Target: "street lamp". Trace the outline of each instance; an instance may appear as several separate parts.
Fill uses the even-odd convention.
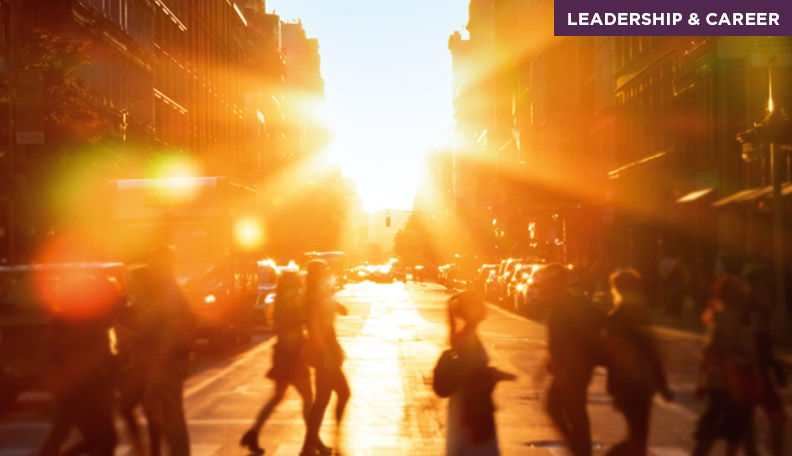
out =
[[[772,183],[772,226],[773,248],[773,262],[775,289],[775,309],[773,319],[773,332],[778,340],[789,338],[788,329],[789,320],[786,304],[784,237],[783,220],[782,181],[784,177],[784,164],[780,149],[792,143],[792,120],[786,112],[776,109],[773,103],[772,92],[772,79],[770,75],[769,84],[769,94],[767,110],[764,119],[754,123],[754,127],[737,135],[737,139],[742,145],[743,157],[755,156],[767,149],[771,163]]]

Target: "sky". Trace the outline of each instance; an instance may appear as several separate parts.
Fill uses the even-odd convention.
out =
[[[335,137],[327,152],[330,159],[342,166],[344,175],[357,181],[364,207],[368,212],[384,209],[411,209],[415,190],[422,176],[425,152],[449,145],[453,119],[451,85],[451,58],[447,46],[448,36],[458,29],[465,35],[469,0],[414,0],[392,1],[370,0],[267,0],[267,10],[279,14],[284,22],[301,19],[308,36],[319,40],[327,103],[326,108],[328,121]]]

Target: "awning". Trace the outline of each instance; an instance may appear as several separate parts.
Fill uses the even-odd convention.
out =
[[[705,188],[707,189],[696,190],[689,193],[676,200],[676,203],[681,204],[690,203],[700,199],[708,195],[713,192],[714,188]]]
[[[740,203],[754,201],[760,198],[772,198],[773,186],[765,186],[765,187],[743,190],[736,193],[730,196],[713,203],[713,206],[718,207],[734,203]],[[782,183],[781,193],[783,197],[792,195],[792,183]]]
[[[666,152],[659,152],[649,156],[647,156],[635,161],[608,172],[609,179],[617,179],[624,173],[629,171],[630,172],[636,169],[647,165],[652,164],[666,157]]]
[[[715,207],[719,207],[734,203],[740,202],[751,201],[764,194],[767,192],[767,187],[762,188],[756,188],[743,190],[717,201],[712,205]],[[770,191],[772,191],[772,187],[770,187]]]

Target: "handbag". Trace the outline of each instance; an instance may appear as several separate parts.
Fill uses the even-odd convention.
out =
[[[439,397],[444,398],[450,397],[455,391],[459,385],[460,379],[460,373],[459,358],[457,354],[453,349],[450,348],[443,351],[438,360],[433,370],[433,390]]]

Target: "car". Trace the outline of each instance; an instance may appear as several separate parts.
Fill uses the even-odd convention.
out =
[[[497,265],[491,264],[484,264],[477,270],[475,278],[473,280],[472,288],[476,291],[482,296],[486,296],[486,286],[489,280],[494,274],[497,268]]]
[[[488,301],[497,302],[500,298],[501,294],[500,289],[500,285],[497,267],[488,277],[484,284],[484,295]]]
[[[512,263],[513,267],[504,280],[503,301],[506,306],[513,309],[514,296],[517,290],[517,286],[520,280],[522,280],[528,273],[530,265],[527,261],[521,260],[516,262]]]
[[[490,287],[493,289],[498,289],[494,297],[498,301],[502,300],[506,292],[507,278],[513,270],[515,263],[520,259],[512,258],[501,260],[501,262],[496,273],[496,277],[497,287]]]
[[[184,286],[190,301],[192,310],[196,316],[196,340],[207,340],[211,345],[222,347],[237,343],[246,343],[253,339],[254,327],[254,306],[258,298],[257,275],[257,264],[238,264],[227,262],[211,266],[202,274],[188,281]]]
[[[514,286],[513,280],[515,279],[515,273],[523,264],[528,264],[528,260],[518,259],[510,259],[503,273],[499,278],[500,294],[500,300],[508,305],[511,305],[510,301]]]
[[[522,315],[526,314],[526,308],[528,303],[536,299],[534,293],[533,282],[535,273],[541,268],[542,264],[538,263],[530,263],[521,267],[515,283],[515,288],[512,294],[512,306],[515,312]]]
[[[271,329],[273,325],[273,315],[277,284],[283,273],[288,271],[295,272],[300,272],[296,264],[292,262],[287,265],[278,265],[272,260],[263,260],[257,262],[257,289],[255,302],[253,306],[253,313],[254,323],[259,326],[267,327]]]
[[[76,274],[105,279],[114,285],[113,292],[118,294],[113,305],[120,310],[127,301],[126,297],[127,269],[122,263],[66,263],[62,264],[34,264],[0,267],[0,406],[9,404],[23,391],[51,391],[52,347],[50,343],[56,315],[52,303],[53,297],[62,291],[64,281]]]

